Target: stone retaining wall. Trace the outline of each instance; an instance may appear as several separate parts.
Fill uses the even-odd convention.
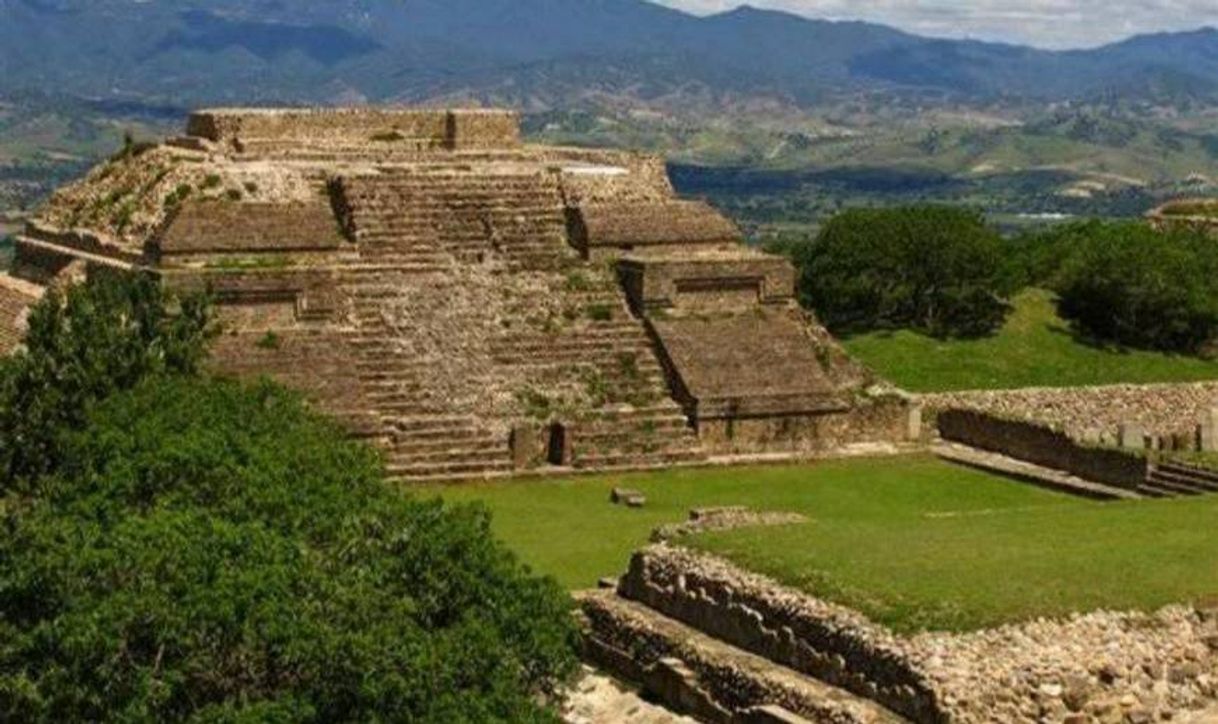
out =
[[[338,248],[343,242],[338,222],[328,202],[319,199],[311,203],[288,204],[220,201],[186,202],[174,213],[158,243],[161,254],[176,254],[210,252],[235,252],[254,253],[268,251],[330,250]]]
[[[913,441],[916,436],[911,430],[911,416],[915,412],[904,399],[892,396],[856,399],[848,409],[820,413],[698,419],[699,437],[703,445],[719,454],[762,454],[770,452],[791,452],[818,453],[855,444],[896,444]]]
[[[600,248],[621,249],[667,245],[732,244],[739,239],[740,233],[734,224],[708,205],[702,202],[669,200],[656,202],[626,202],[584,205],[575,209],[569,228],[572,243],[587,256]]]
[[[722,561],[667,545],[657,545],[636,553],[619,589],[622,595],[730,644],[871,699],[900,714],[922,722],[945,721],[928,680],[910,666],[892,636],[857,613],[793,595],[761,577],[736,569]]]
[[[854,611],[781,586],[767,578],[737,568],[721,559],[668,545],[655,545],[637,553],[620,587],[621,594],[727,642],[872,699],[918,722],[1068,722],[1072,724],[1188,720],[1191,715],[1218,702],[1218,628],[1213,614],[1185,606],[1171,606],[1154,613],[1093,612],[1058,620],[1042,619],[963,634],[931,632],[901,637]]]
[[[1147,457],[1124,450],[1095,447],[1080,444],[1064,433],[1041,423],[1005,419],[979,411],[954,409],[938,412],[937,423],[940,435],[945,439],[1070,473],[1083,479],[1133,490],[1145,481],[1148,469]]]
[[[1211,420],[1211,411],[1218,406],[1218,381],[1180,384],[1122,385],[1066,388],[1031,388],[1011,390],[971,391],[921,395],[920,399],[928,410],[967,409],[990,413],[1002,418],[1031,420],[1058,428],[1075,438],[1116,443],[1120,426],[1134,424],[1156,436],[1193,433],[1198,424]]]

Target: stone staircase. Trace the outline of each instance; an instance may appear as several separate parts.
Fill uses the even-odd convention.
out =
[[[502,254],[515,269],[549,268],[563,258],[554,252],[565,244],[565,219],[556,175],[530,172],[479,174],[458,172],[416,172],[400,170],[371,177],[357,177],[347,182],[347,199],[354,210],[360,250],[367,261],[385,264],[431,264],[448,258],[459,263],[481,263],[494,254]]]
[[[468,383],[492,389],[510,379],[530,385],[587,389],[592,402],[575,411],[547,413],[567,428],[571,467],[578,469],[632,469],[698,462],[706,458],[679,406],[670,399],[665,378],[643,324],[632,316],[615,277],[603,265],[586,263],[566,244],[566,221],[556,175],[507,171],[476,173],[448,168],[424,171],[401,169],[342,179],[341,191],[359,254],[344,268],[342,286],[351,303],[350,344],[355,351],[357,376],[381,429],[390,476],[400,480],[423,481],[494,477],[514,473],[509,430],[525,422],[541,427],[550,421],[524,412],[510,418],[446,396],[435,388],[436,366],[446,364],[435,355],[413,360],[402,351],[401,335],[485,335],[485,349],[471,337],[467,357],[483,363]],[[415,331],[393,328],[389,310],[414,304],[412,294],[449,288],[466,300],[459,323],[414,319]],[[511,314],[491,308],[510,296]],[[512,285],[529,292],[512,294]]]
[[[1160,462],[1150,467],[1146,481],[1138,488],[1138,492],[1146,497],[1163,498],[1204,495],[1218,492],[1218,472],[1179,463]]]

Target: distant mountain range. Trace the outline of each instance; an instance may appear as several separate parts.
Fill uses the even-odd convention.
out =
[[[967,102],[1125,99],[1165,104],[1218,101],[1218,30],[1143,36],[1094,50],[1055,52],[1002,44],[923,38],[880,25],[857,22],[829,22],[749,8],[701,18],[639,0],[0,0],[0,93],[39,89],[101,99],[134,99],[176,104],[280,102],[293,103],[475,99],[534,110],[583,104],[623,102],[677,106],[688,103],[737,103],[763,98],[806,107],[835,94],[866,92],[942,95]]]

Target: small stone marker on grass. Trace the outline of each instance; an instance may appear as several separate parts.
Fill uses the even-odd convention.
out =
[[[613,504],[622,505],[632,508],[641,508],[645,506],[646,502],[646,497],[641,491],[624,488],[616,488],[612,491],[610,499]]]

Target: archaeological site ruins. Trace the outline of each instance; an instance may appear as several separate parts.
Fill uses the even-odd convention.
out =
[[[209,292],[221,327],[209,362],[219,373],[271,377],[301,391],[352,433],[381,446],[390,478],[409,483],[798,459],[844,450],[932,452],[942,459],[1087,498],[1122,501],[1218,493],[1218,472],[1162,453],[1218,453],[1218,382],[906,394],[853,360],[795,297],[796,271],[788,259],[749,248],[733,223],[704,202],[677,198],[660,156],[525,144],[515,113],[494,110],[216,109],[191,114],[184,135],[156,144],[134,144],[53,196],[18,234],[12,270],[0,278],[0,355],[19,348],[29,307],[47,291],[100,269],[153,274],[172,290]],[[621,575],[576,595],[585,660],[639,687],[676,711],[710,722],[1147,722],[1207,711],[1217,700],[1218,610],[1180,603],[1152,613],[1082,612],[1067,619],[1021,621],[983,631],[899,634],[846,607],[792,588],[681,542],[709,531],[819,524],[813,511],[754,510],[735,504],[692,511],[689,521],[662,524]],[[1151,214],[1151,224],[1214,225],[1214,204],[1186,201]],[[631,515],[647,505],[644,493],[622,487],[611,498]]]
[[[699,462],[718,456],[807,453],[849,441],[899,441],[909,434],[909,408],[903,398],[882,390],[794,300],[794,272],[787,260],[745,248],[734,225],[703,202],[676,199],[662,159],[641,154],[525,145],[514,113],[476,110],[204,110],[190,116],[185,136],[152,147],[137,146],[56,194],[18,237],[14,268],[0,289],[0,345],[16,345],[23,311],[45,286],[95,267],[152,271],[175,289],[212,291],[225,329],[212,355],[219,371],[271,376],[305,391],[357,433],[382,444],[395,479],[417,480],[508,475],[545,470],[640,468]]]

